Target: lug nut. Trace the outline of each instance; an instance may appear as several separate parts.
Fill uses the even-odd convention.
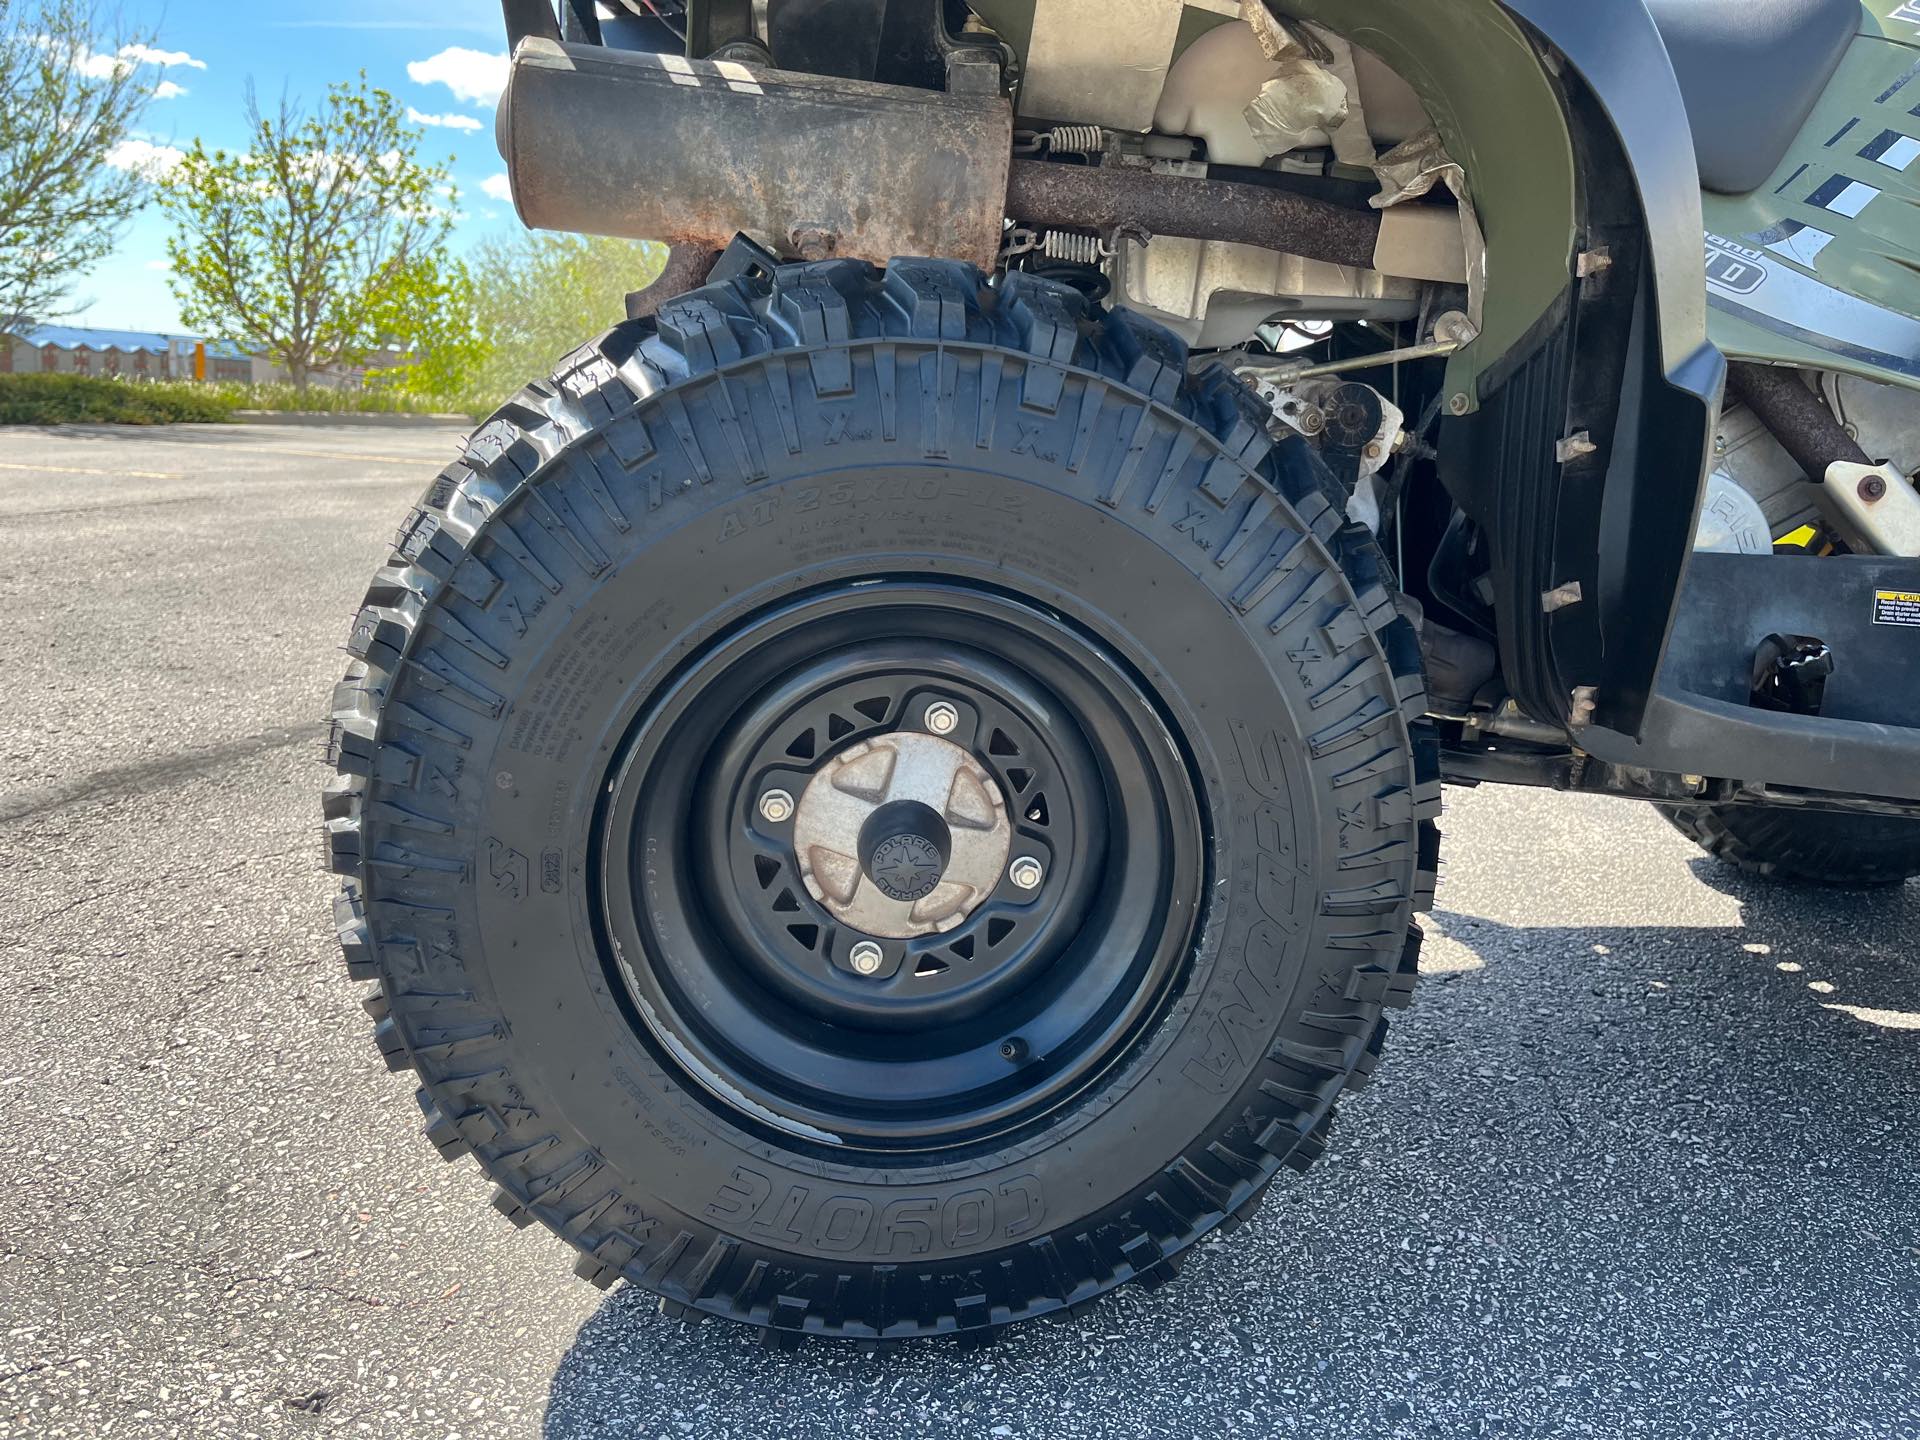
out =
[[[1039,860],[1032,857],[1021,857],[1013,862],[1009,870],[1009,877],[1015,886],[1024,890],[1032,890],[1038,888],[1044,877],[1044,870]]]
[[[773,823],[784,822],[793,815],[795,807],[794,797],[783,789],[772,789],[761,796],[759,803],[759,812],[762,818]]]
[[[943,700],[929,706],[924,715],[925,728],[935,735],[947,735],[955,729],[959,722],[959,713],[953,705]]]
[[[1021,1037],[1012,1037],[1002,1042],[998,1049],[1002,1058],[1011,1063],[1019,1063],[1026,1059],[1029,1047]]]
[[[879,944],[872,941],[861,941],[854,945],[849,953],[849,963],[856,973],[866,976],[874,975],[881,967],[884,961],[884,952]]]

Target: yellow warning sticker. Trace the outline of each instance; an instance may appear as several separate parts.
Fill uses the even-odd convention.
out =
[[[1873,623],[1880,624],[1920,627],[1920,591],[1877,590],[1874,597]]]

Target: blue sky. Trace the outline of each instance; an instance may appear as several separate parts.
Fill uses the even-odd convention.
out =
[[[125,0],[127,19],[154,32],[148,71],[167,97],[150,105],[136,139],[114,158],[119,164],[161,165],[195,138],[234,149],[246,143],[245,96],[251,80],[264,110],[274,108],[283,92],[309,106],[324,97],[328,84],[365,72],[370,83],[390,91],[403,106],[441,123],[424,126],[423,159],[450,158],[464,217],[455,234],[462,250],[488,235],[517,229],[493,135],[493,107],[507,56],[499,0],[282,0],[261,4],[222,0]],[[169,226],[155,206],[133,219],[113,257],[80,279],[69,295],[72,323],[111,328],[176,331],[183,328],[167,283],[165,247]]]

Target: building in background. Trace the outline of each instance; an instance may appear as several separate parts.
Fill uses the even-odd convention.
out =
[[[140,379],[194,379],[197,338],[152,333],[37,324],[10,335],[0,335],[0,373],[72,373]],[[206,380],[249,382],[255,381],[257,358],[232,341],[206,341]]]
[[[50,325],[32,325],[15,334],[0,333],[0,373],[73,373],[141,379],[195,380],[198,337]],[[287,381],[286,372],[265,357],[229,340],[206,340],[204,379],[211,382],[276,383]],[[395,352],[384,352],[368,367],[315,373],[314,383],[336,388],[362,388],[369,369],[398,363]]]

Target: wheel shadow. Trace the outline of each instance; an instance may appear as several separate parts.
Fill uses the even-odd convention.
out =
[[[1920,1419],[1911,1319],[1920,1303],[1920,946],[1920,885],[1858,893],[1776,887],[1700,858],[1695,878],[1739,903],[1737,926],[1518,926],[1442,910],[1417,1006],[1395,1029],[1379,1082],[1343,1105],[1335,1148],[1304,1182],[1284,1175],[1255,1221],[1228,1241],[1197,1246],[1180,1281],[1151,1294],[1126,1288],[1082,1320],[1020,1326],[982,1353],[918,1342],[871,1354],[823,1343],[774,1354],[743,1329],[715,1321],[693,1328],[657,1316],[647,1295],[621,1288],[582,1326],[550,1385],[545,1440],[636,1435],[866,1436],[1272,1435],[1332,1426],[1351,1434],[1701,1433],[1752,1436],[1913,1433]]]

